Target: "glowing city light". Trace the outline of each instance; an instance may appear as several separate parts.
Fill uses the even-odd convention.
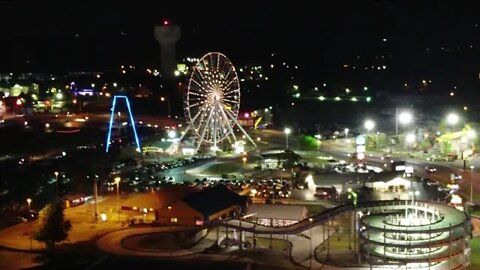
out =
[[[447,115],[447,119],[446,119],[448,124],[452,125],[456,125],[459,121],[459,117],[458,115],[454,113],[451,113]]]
[[[415,142],[416,138],[415,134],[411,133],[409,134],[407,134],[406,137],[406,141],[407,143],[411,143]]]
[[[184,108],[189,126],[188,130],[193,130],[198,137],[197,150],[205,142],[213,145],[212,151],[218,151],[217,144],[229,137],[237,142],[233,127],[237,126],[254,146],[256,144],[247,134],[237,120],[239,114],[240,102],[240,83],[235,68],[229,59],[223,54],[217,52],[213,52],[205,55],[199,60],[191,73],[187,92],[184,99]],[[244,116],[251,116],[246,114]]]
[[[107,151],[108,153],[111,142],[111,135],[114,118],[117,99],[120,99],[125,100],[127,107],[129,115],[130,121],[134,134],[136,145],[136,151],[141,153],[141,149],[138,136],[137,134],[135,122],[132,114],[130,105],[129,100],[127,96],[114,96],[114,98],[112,104],[110,119],[106,144],[106,153]]]
[[[171,139],[175,138],[176,136],[176,132],[174,130],[170,130],[168,133],[168,137]]]
[[[368,131],[371,131],[375,126],[375,122],[371,120],[369,120],[369,119],[365,121],[364,126]]]
[[[400,118],[397,120],[401,121],[399,122],[403,124],[408,124],[412,122],[413,118],[412,114],[410,112],[404,111],[406,112],[401,112],[398,117]]]

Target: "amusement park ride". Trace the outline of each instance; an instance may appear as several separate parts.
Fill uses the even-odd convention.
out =
[[[210,52],[202,57],[195,66],[190,77],[187,91],[184,97],[184,109],[185,115],[188,125],[181,138],[171,145],[171,149],[178,149],[178,143],[184,139],[189,131],[196,141],[194,151],[196,152],[200,149],[202,145],[209,145],[211,150],[215,152],[219,150],[218,145],[228,141],[233,147],[236,152],[243,152],[244,146],[244,141],[238,140],[234,129],[243,133],[242,138],[248,139],[253,146],[256,147],[255,143],[237,120],[240,106],[240,84],[235,68],[229,59],[223,54],[216,52]],[[127,106],[130,122],[135,138],[137,152],[141,152],[140,142],[138,138],[133,117],[128,98],[125,96],[114,96],[113,100],[106,144],[106,152],[108,152],[111,145],[111,136],[115,112],[117,101],[124,100]]]
[[[256,147],[255,143],[239,123],[237,120],[240,106],[240,85],[236,70],[232,63],[223,53],[211,52],[205,55],[198,61],[193,70],[190,78],[187,91],[184,98],[184,104],[185,118],[189,124],[179,141],[183,140],[186,134],[191,130],[196,138],[196,151],[198,151],[203,143],[211,145],[210,149],[217,152],[219,143],[226,141],[230,142],[235,148],[243,148],[243,141],[237,140],[235,133],[235,129],[242,132],[245,137]]]

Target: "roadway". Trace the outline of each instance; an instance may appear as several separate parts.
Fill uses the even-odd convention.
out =
[[[480,198],[475,198],[475,194],[480,192],[480,181],[474,181],[480,178],[480,174],[478,170],[463,169],[463,164],[459,163],[435,162],[410,158],[402,156],[391,155],[391,159],[382,159],[383,153],[373,152],[368,152],[365,159],[365,162],[382,167],[386,164],[389,165],[390,160],[405,161],[409,165],[413,167],[415,176],[430,178],[446,186],[451,183],[450,174],[456,174],[462,176],[462,179],[457,182],[461,188],[460,192],[469,200],[470,198],[470,184],[472,184],[474,197],[474,201],[478,203]],[[321,142],[319,152],[329,155],[336,159],[349,161],[352,158],[348,156],[355,151],[351,146],[351,143],[344,141],[347,139],[339,139],[335,140],[326,140]],[[286,136],[282,131],[266,129],[264,130],[257,130],[250,132],[256,136],[261,137],[263,141],[269,141],[269,148],[276,149],[285,149],[286,140]],[[293,135],[289,135],[288,140],[289,148],[293,150],[298,149],[298,139]],[[428,173],[424,170],[426,166],[436,168],[437,171],[433,173]],[[474,164],[479,163],[479,159],[475,159]],[[480,170],[480,165],[475,167]]]
[[[390,160],[399,161],[406,161],[406,164],[413,167],[415,176],[430,178],[445,185],[451,184],[452,183],[450,178],[451,174],[456,174],[462,176],[462,178],[456,182],[461,186],[461,192],[468,200],[470,195],[470,184],[472,180],[474,194],[480,190],[480,182],[474,180],[480,178],[480,172],[467,169],[459,168],[443,162],[432,162],[392,155],[390,156],[392,157],[381,159],[384,154],[372,152],[365,155],[365,162],[382,167],[386,164],[389,165]],[[350,160],[349,154],[355,151],[351,148],[339,146],[339,143],[333,143],[329,141],[322,142],[321,151],[328,154],[337,159]],[[429,167],[436,168],[436,172],[428,173],[425,171],[425,167]]]

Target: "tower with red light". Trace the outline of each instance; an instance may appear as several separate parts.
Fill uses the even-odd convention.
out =
[[[170,78],[174,77],[174,72],[176,67],[176,63],[175,52],[176,51],[175,46],[181,36],[181,27],[176,25],[171,24],[170,20],[164,19],[162,25],[158,25],[154,27],[154,36],[157,41],[160,45],[161,53],[161,67],[162,75],[166,78]]]

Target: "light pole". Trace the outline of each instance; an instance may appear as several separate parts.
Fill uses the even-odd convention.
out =
[[[472,166],[474,165],[470,166],[471,171],[470,188],[470,201],[473,205],[473,178],[474,180],[473,174],[474,170],[474,166]]]
[[[54,174],[56,178],[56,201],[58,205],[59,202],[59,187],[58,178],[59,172],[57,171],[55,171]]]
[[[242,159],[244,167],[245,167],[245,166],[247,159],[248,158],[244,157]]]
[[[312,243],[313,239],[312,236],[313,238],[312,231],[312,225],[310,225],[309,233],[310,235],[310,245],[309,249],[310,247],[309,254],[310,254],[309,259],[310,259],[309,262],[309,269],[312,269],[312,256],[313,258],[312,249]],[[311,223],[313,222],[313,218],[309,218],[309,222]]]
[[[170,119],[171,115],[171,110],[170,99],[162,96],[161,98],[160,96],[160,100],[161,102],[165,102],[165,101],[167,102],[168,112],[168,116]]]
[[[357,222],[356,221],[357,215],[356,210],[358,199],[358,194],[350,188],[348,188],[347,193],[348,191],[348,196],[347,198],[353,202],[353,216],[352,223],[353,239],[354,243],[353,244],[353,248],[355,251],[355,253],[357,253],[356,226]],[[349,247],[350,245],[350,240],[349,242]]]
[[[344,129],[345,137],[346,139],[348,136],[349,130],[350,129],[346,128]]]
[[[116,184],[117,188],[117,192],[116,201],[118,213],[118,220],[120,220],[120,215],[119,217],[120,213],[119,200],[119,186],[121,179],[120,177],[115,177],[114,180]]]
[[[404,125],[410,124],[413,120],[413,116],[411,112],[407,111],[404,111],[399,113],[397,107],[396,112],[396,136],[398,136],[398,124],[399,122]]]
[[[364,122],[364,126],[367,131],[367,134],[369,134],[371,130],[375,127],[375,122],[372,120],[368,119]],[[375,143],[378,144],[378,142]]]
[[[288,141],[288,137],[291,132],[291,129],[290,128],[286,128],[285,127],[284,132],[286,135],[286,149],[289,149]]]
[[[97,184],[98,176],[96,173],[93,178],[93,183],[94,201],[94,222],[97,222],[98,220],[98,202],[97,204],[98,196],[98,189]]]
[[[32,202],[31,198],[27,198],[27,201],[26,199],[28,206],[28,210],[30,213],[31,207],[31,202]]]

